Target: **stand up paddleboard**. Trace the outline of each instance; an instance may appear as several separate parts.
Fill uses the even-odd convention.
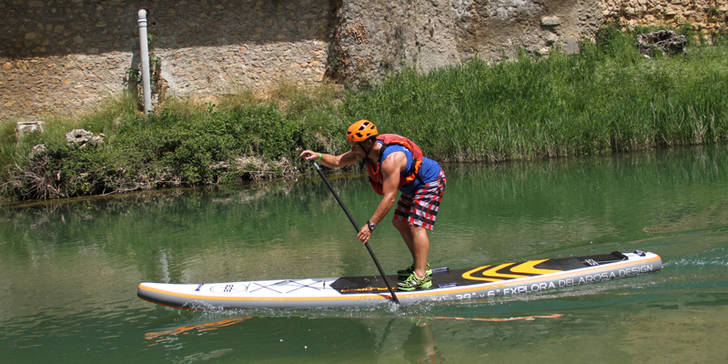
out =
[[[484,265],[468,269],[455,269],[441,268],[433,269],[433,289],[412,291],[395,291],[401,305],[411,305],[425,302],[463,300],[530,293],[593,283],[658,271],[662,265],[661,258],[656,253],[637,251],[630,253],[614,252],[610,254],[563,258],[534,260],[494,265]],[[138,296],[153,303],[185,309],[208,310],[254,308],[284,308],[288,309],[385,305],[393,301],[382,276],[363,276],[313,279],[289,279],[220,283],[176,284],[143,282],[138,285]],[[396,282],[397,276],[387,276],[387,281]]]

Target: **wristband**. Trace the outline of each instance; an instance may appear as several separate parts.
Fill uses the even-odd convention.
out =
[[[319,153],[319,156],[316,160],[316,162],[320,161],[322,159],[323,155],[322,153]]]
[[[368,220],[367,223],[368,229],[369,227],[370,232],[373,232],[375,230],[376,226],[375,224]]]

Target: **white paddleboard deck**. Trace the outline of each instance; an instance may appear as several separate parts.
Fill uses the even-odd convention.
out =
[[[396,290],[397,276],[386,277],[402,305],[411,305],[426,302],[474,299],[530,293],[594,283],[658,271],[663,264],[659,255],[649,252],[636,251],[632,253],[615,252],[608,254],[565,258],[545,259],[480,266],[467,269],[436,268],[433,273],[433,287],[427,290],[407,291]],[[303,279],[286,279],[216,283],[179,284],[143,282],[138,285],[138,297],[159,304],[185,309],[210,310],[254,308],[312,308],[385,305],[392,302],[392,298],[382,278],[378,276]]]

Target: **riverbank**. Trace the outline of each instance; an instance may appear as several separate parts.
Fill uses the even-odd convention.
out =
[[[635,35],[603,29],[596,44],[583,44],[581,53],[573,55],[553,52],[547,57],[523,54],[517,59],[492,65],[478,60],[424,74],[409,70],[367,90],[341,90],[332,85],[303,88],[284,83],[264,98],[247,91],[220,97],[203,105],[186,100],[168,100],[147,117],[137,112],[135,99],[127,95],[107,103],[91,114],[74,117],[48,117],[42,133],[31,133],[16,143],[13,124],[0,125],[0,153],[1,193],[6,199],[31,200],[116,193],[169,187],[256,182],[260,180],[297,177],[310,168],[296,156],[303,148],[338,153],[347,149],[342,131],[354,120],[365,118],[375,121],[383,132],[401,133],[416,141],[428,156],[447,162],[501,161],[615,153],[685,145],[728,143],[728,40],[715,38],[713,45],[689,44],[686,55],[644,57],[636,48]],[[79,127],[102,137],[103,143],[81,147],[67,144],[64,134]]]

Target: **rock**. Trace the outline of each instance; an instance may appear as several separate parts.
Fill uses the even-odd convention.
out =
[[[80,148],[86,147],[87,145],[96,146],[103,143],[104,134],[95,135],[91,132],[87,131],[83,129],[75,129],[70,132],[66,133],[67,144],[76,146]]]
[[[557,16],[545,16],[541,18],[541,25],[547,27],[553,27],[557,26],[561,24],[561,19]]]
[[[558,41],[559,39],[558,35],[551,32],[548,32],[544,37],[546,44],[551,45],[552,45]]]
[[[47,152],[47,148],[45,144],[38,144],[34,146],[33,146],[29,154],[29,158],[33,159],[34,158],[44,154]]]
[[[29,122],[18,122],[16,125],[16,130],[18,137],[22,137],[27,134],[38,131],[39,132],[43,132],[43,127],[42,122],[38,121],[31,121]]]
[[[66,139],[68,143],[76,144],[83,143],[87,142],[94,134],[83,129],[74,129],[66,134]]]
[[[218,161],[211,164],[210,167],[211,170],[226,170],[230,168],[230,163],[229,163],[225,161]]]
[[[42,36],[41,34],[33,32],[28,32],[30,33],[26,33],[24,37],[26,41],[36,41],[43,37]]]
[[[684,54],[687,41],[685,35],[680,35],[670,30],[661,30],[650,33],[644,33],[639,35],[637,41],[640,52],[646,56],[653,56],[653,51],[657,50],[665,54]]]

